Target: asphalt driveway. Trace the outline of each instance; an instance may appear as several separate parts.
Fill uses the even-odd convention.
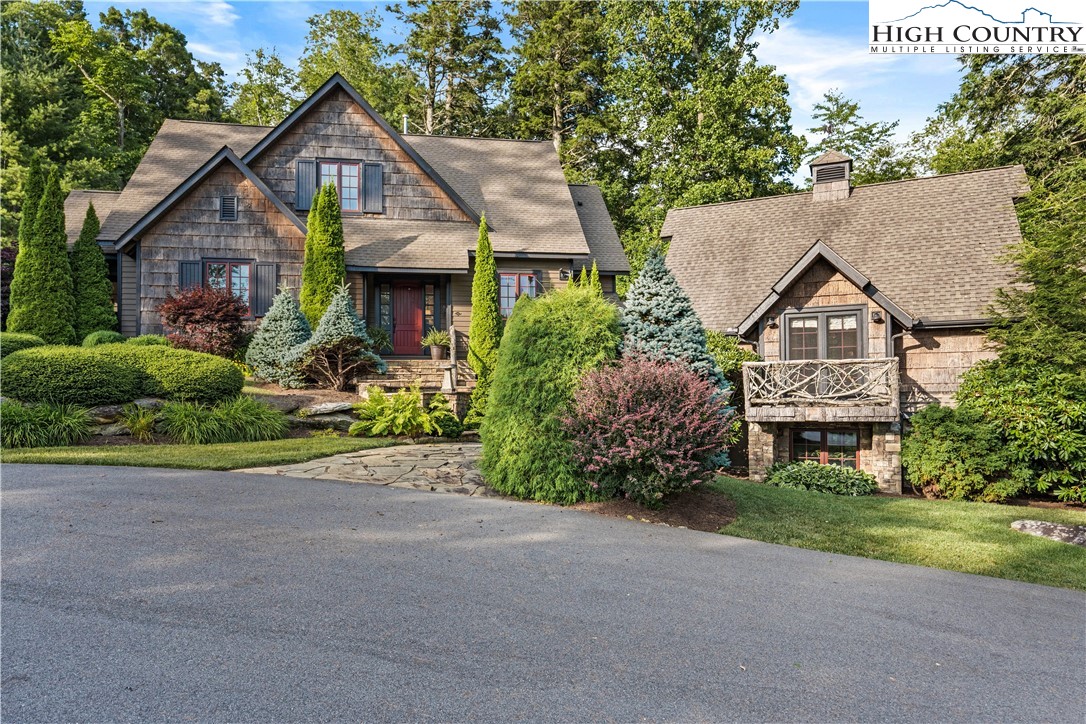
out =
[[[1072,591],[808,551],[501,500],[258,475],[91,467],[5,465],[2,469],[2,717],[4,722],[163,720],[299,721],[636,720],[1011,720],[1084,721],[1086,596]]]

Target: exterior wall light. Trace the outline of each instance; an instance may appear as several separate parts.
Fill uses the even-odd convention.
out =
[[[570,279],[571,273],[569,269],[563,268],[559,270],[559,279],[562,281],[567,281]]]
[[[873,310],[870,315],[871,322],[880,324],[884,322],[884,316],[882,310]]]
[[[775,329],[779,326],[778,319],[775,315],[768,315],[765,319],[765,326],[771,329]]]

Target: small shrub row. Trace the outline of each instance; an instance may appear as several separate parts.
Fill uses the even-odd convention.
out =
[[[94,347],[46,347],[27,349],[3,358],[1,372],[4,395],[26,402],[46,402],[94,405],[125,403],[144,396],[162,397],[173,400],[212,403],[239,395],[245,378],[234,364],[220,357],[155,345],[105,344]]]
[[[86,439],[90,434],[92,420],[86,408],[68,404],[59,405],[43,403],[25,405],[13,400],[5,400],[0,405],[0,417],[2,421],[0,428],[0,442],[4,448],[64,446]]]
[[[446,397],[440,393],[434,394],[428,406],[424,407],[422,394],[418,385],[408,389],[402,389],[389,396],[377,387],[369,387],[367,400],[354,406],[359,421],[351,425],[348,433],[353,436],[375,437],[382,436],[406,436],[437,435],[457,438],[463,430],[462,424],[456,417]]]
[[[0,332],[0,358],[6,357],[9,354],[33,347],[43,346],[47,344],[42,338],[32,334],[19,333],[13,332]]]
[[[853,496],[871,495],[878,491],[877,480],[871,475],[863,471],[836,465],[824,465],[809,461],[788,463],[776,463],[768,469],[765,483],[777,487]]]
[[[280,439],[287,433],[288,425],[285,415],[263,403],[245,395],[241,395],[232,399],[223,401],[211,406],[189,402],[173,402],[165,404],[158,415],[160,431],[182,444],[202,444],[251,442]]]

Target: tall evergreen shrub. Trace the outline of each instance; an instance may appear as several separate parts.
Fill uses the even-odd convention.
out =
[[[24,185],[24,198],[21,211],[21,216],[17,239],[16,256],[12,269],[5,270],[8,278],[6,280],[7,306],[4,312],[5,329],[13,331],[6,326],[8,316],[15,309],[24,304],[32,288],[28,281],[14,281],[20,277],[26,279],[25,269],[32,254],[30,250],[33,241],[37,212],[43,192],[46,178],[38,155],[34,154],[31,159]]]
[[[535,300],[520,297],[503,335],[486,414],[480,431],[483,448],[481,468],[489,484],[500,492],[525,498],[568,504],[596,495],[582,476],[579,464],[575,461],[568,428],[563,420],[584,372],[618,356],[621,334],[618,309],[589,290],[576,287],[549,293]]]
[[[298,303],[287,289],[282,289],[278,293],[250,343],[246,355],[246,363],[253,367],[258,377],[288,387],[301,387],[305,380],[293,366],[286,363],[285,359],[290,350],[308,341],[312,335],[310,326]]]
[[[13,308],[8,319],[8,331],[35,334],[51,344],[72,344],[77,340],[72,322],[75,308],[71,269],[68,258],[62,194],[58,170],[53,170],[49,176],[39,205],[34,230],[17,260],[12,287]]]
[[[328,183],[323,186],[315,197],[308,219],[300,298],[301,308],[311,327],[317,327],[337,290],[346,280],[344,241],[341,212],[339,198],[334,184]]]
[[[719,387],[730,390],[730,386],[707,347],[706,333],[688,297],[665,264],[663,256],[655,249],[649,255],[641,271],[628,291],[623,317],[625,350],[656,359],[684,362],[701,376]]]
[[[83,225],[71,258],[75,310],[74,325],[77,339],[83,339],[92,332],[116,329],[117,319],[112,300],[112,285],[108,277],[108,269],[104,255],[96,239],[101,224],[91,203],[87,210]]]
[[[464,422],[470,425],[479,425],[485,414],[493,372],[496,364],[503,323],[500,308],[497,269],[484,215],[481,219],[475,257],[472,290],[472,315],[469,329],[468,350],[468,362],[476,377],[476,386],[472,393],[470,410]]]
[[[362,321],[357,317],[347,285],[341,285],[334,294],[312,337],[292,350],[283,363],[287,365],[293,365],[301,375],[331,389],[344,390],[357,374],[372,371],[384,372],[388,366],[372,352],[373,344]]]

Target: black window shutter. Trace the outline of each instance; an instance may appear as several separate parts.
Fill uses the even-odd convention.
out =
[[[254,293],[252,297],[253,302],[251,312],[256,317],[261,317],[265,315],[270,307],[275,296],[277,284],[277,264],[260,262],[254,265]]]
[[[366,163],[364,167],[364,178],[363,182],[364,196],[363,211],[369,213],[383,213],[383,178],[382,165]]]
[[[202,278],[200,265],[200,261],[179,261],[178,289],[184,289],[202,286]]]
[[[316,191],[316,160],[297,160],[296,165],[296,187],[295,210],[309,210]]]

